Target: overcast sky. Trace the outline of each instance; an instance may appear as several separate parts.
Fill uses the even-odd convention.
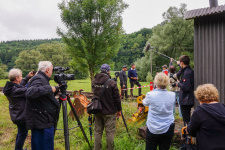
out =
[[[64,27],[60,19],[60,11],[57,5],[63,0],[0,0],[0,41],[16,40],[29,39],[42,39],[59,38],[56,32],[57,26],[62,28]],[[129,8],[124,11],[123,16],[123,26],[126,33],[131,33],[139,30],[143,28],[151,28],[163,21],[162,14],[164,12],[171,6],[179,7],[181,3],[186,3],[188,10],[209,7],[209,0],[123,0],[129,4]],[[220,5],[225,5],[225,0],[218,0]]]

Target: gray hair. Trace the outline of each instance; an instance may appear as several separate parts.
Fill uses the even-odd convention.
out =
[[[40,71],[45,72],[47,68],[51,68],[52,64],[50,61],[40,61],[38,65],[38,71]]]
[[[9,76],[10,81],[15,81],[16,77],[19,77],[22,73],[22,71],[20,69],[14,68],[10,70],[9,73],[8,78]]]

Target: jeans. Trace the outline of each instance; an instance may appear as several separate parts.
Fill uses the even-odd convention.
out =
[[[159,150],[169,150],[170,148],[170,147],[174,133],[175,124],[173,124],[175,123],[171,124],[169,129],[166,133],[160,134],[154,134],[150,132],[148,128],[147,127],[146,140],[146,150],[157,150],[157,146],[159,146]]]
[[[31,146],[32,150],[54,150],[54,127],[49,127],[51,128],[41,129],[32,129],[31,132],[32,135],[31,140]]]
[[[22,150],[23,148],[24,143],[28,133],[28,130],[26,129],[26,125],[24,122],[23,124],[19,124],[17,125],[18,131],[16,139],[15,150]]]
[[[181,118],[182,116],[182,114],[180,109],[179,100],[179,91],[173,93],[177,94],[176,95],[176,99],[173,110],[174,116],[175,114],[176,100],[178,102],[179,108],[179,114]]]
[[[137,81],[139,80],[133,80],[135,81],[130,81],[131,88],[133,88],[135,84],[139,87],[142,85]],[[132,93],[129,95],[133,96],[133,89],[130,89],[130,93]],[[139,88],[139,96],[141,96],[141,88]]]
[[[102,146],[101,143],[102,139],[102,135],[105,127],[106,134],[107,150],[113,150],[114,148],[114,138],[116,122],[116,114],[110,115],[106,115],[99,113],[97,114],[95,114],[95,129],[94,150],[101,150]]]

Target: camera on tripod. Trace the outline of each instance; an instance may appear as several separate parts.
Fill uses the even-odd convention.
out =
[[[112,80],[117,82],[117,79],[119,76],[119,72],[115,72],[115,76],[116,78],[112,78]]]
[[[75,80],[74,76],[76,75],[72,74],[66,74],[63,72],[69,70],[68,66],[65,70],[63,67],[55,67],[54,66],[53,71],[57,71],[57,74],[54,75],[54,81],[60,85],[65,83],[65,80]]]

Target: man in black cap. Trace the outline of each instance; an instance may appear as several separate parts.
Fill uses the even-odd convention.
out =
[[[127,69],[127,65],[124,65],[122,70],[120,72],[119,76],[120,80],[121,92],[122,99],[124,98],[124,94],[125,92],[125,97],[128,98],[127,93],[127,77],[126,73]]]

